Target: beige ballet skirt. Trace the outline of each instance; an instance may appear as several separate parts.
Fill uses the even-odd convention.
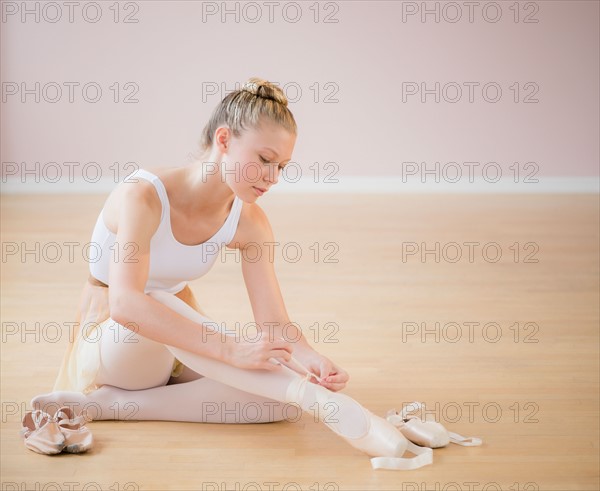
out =
[[[94,383],[100,364],[100,334],[105,324],[114,322],[110,317],[109,311],[108,292],[109,287],[90,275],[85,284],[82,291],[76,317],[74,332],[70,333],[67,347],[52,391],[77,391],[86,394],[100,387]],[[188,284],[186,287],[175,295],[199,312],[202,313]],[[178,377],[185,366],[175,358],[171,374],[172,377]]]

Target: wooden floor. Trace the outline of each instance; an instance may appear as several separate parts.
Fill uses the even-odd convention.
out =
[[[345,368],[352,378],[344,391],[380,416],[411,401],[423,401],[449,431],[484,439],[480,448],[454,445],[434,450],[434,464],[414,471],[372,470],[368,456],[355,449],[305,413],[300,421],[242,425],[164,422],[96,421],[89,424],[97,443],[86,455],[44,456],[25,449],[19,437],[20,420],[32,396],[51,390],[67,339],[53,325],[72,321],[88,265],[81,255],[103,201],[104,196],[2,196],[1,355],[1,473],[2,489],[202,489],[421,490],[428,489],[595,490],[599,489],[599,201],[596,195],[354,195],[272,195],[259,201],[269,216],[278,242],[295,245],[276,249],[276,268],[290,317],[301,325],[314,347]],[[202,307],[212,319],[229,325],[253,321],[239,265],[234,254],[191,285]],[[437,243],[441,254],[407,254],[416,248],[434,251]],[[69,259],[67,242],[73,242],[74,259]],[[291,262],[298,250],[302,259]]]

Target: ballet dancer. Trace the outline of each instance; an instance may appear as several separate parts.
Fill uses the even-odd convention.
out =
[[[100,260],[90,263],[90,276],[83,287],[77,317],[78,330],[69,343],[52,392],[32,398],[31,407],[48,412],[66,406],[85,411],[88,421],[123,419],[223,423],[264,423],[284,420],[306,411],[351,445],[373,457],[394,458],[403,455],[409,443],[393,424],[369,411],[352,398],[340,392],[350,379],[347,371],[314,349],[289,319],[266,244],[275,242],[271,226],[257,200],[277,183],[282,168],[290,161],[298,130],[282,89],[267,81],[252,77],[240,89],[227,94],[214,110],[201,136],[201,156],[188,165],[151,172],[140,168],[129,175],[109,194],[92,232],[92,242],[101,248]],[[255,337],[228,332],[206,315],[197,303],[187,283],[208,273],[223,246],[241,251],[243,276],[253,311],[257,332]],[[424,465],[404,458],[405,469]],[[252,254],[244,254],[252,246]]]

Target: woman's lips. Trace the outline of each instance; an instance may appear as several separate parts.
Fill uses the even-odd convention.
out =
[[[267,190],[261,190],[263,189],[259,188],[253,186],[253,187],[256,191],[259,196],[263,195],[266,191]]]

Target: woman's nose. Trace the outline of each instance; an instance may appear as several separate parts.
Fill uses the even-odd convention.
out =
[[[268,182],[272,183],[272,185],[276,184],[278,182],[279,172],[278,168],[269,167],[265,172],[263,176],[264,180]]]

